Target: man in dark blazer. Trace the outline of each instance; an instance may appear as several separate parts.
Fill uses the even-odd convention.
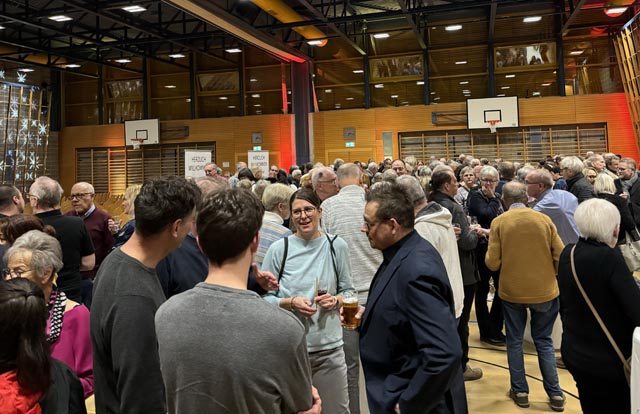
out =
[[[375,414],[389,414],[393,413],[412,414],[468,413],[461,364],[461,346],[454,314],[453,295],[442,259],[433,246],[413,230],[414,216],[412,203],[397,183],[378,183],[367,195],[363,228],[372,247],[382,251],[384,259],[371,284],[370,293],[360,327],[360,349],[366,384],[370,413]]]

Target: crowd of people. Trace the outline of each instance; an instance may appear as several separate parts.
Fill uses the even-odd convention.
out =
[[[518,407],[530,406],[523,345],[528,316],[550,410],[563,412],[566,400],[556,370],[561,362],[574,377],[584,414],[630,411],[630,392],[624,366],[631,353],[633,329],[640,324],[640,292],[623,248],[640,239],[640,182],[633,158],[589,153],[584,156],[554,156],[533,164],[471,158],[462,154],[454,159],[403,159],[347,163],[338,158],[330,165],[308,163],[285,170],[271,165],[268,174],[239,162],[235,176],[225,177],[215,163],[205,165],[205,177],[193,179],[172,176],[151,178],[127,189],[122,206],[132,221],[120,223],[96,205],[92,184],[79,181],[70,189],[71,212],[59,211],[64,189],[51,177],[38,177],[24,195],[11,185],[0,185],[0,229],[3,277],[0,286],[0,413],[85,413],[85,399],[95,394],[96,413],[299,413],[360,414],[360,366],[363,370],[370,413],[468,413],[465,381],[481,380],[483,371],[469,364],[469,324],[474,306],[481,341],[492,347],[506,347],[510,380],[507,393]],[[556,357],[551,330],[560,315],[563,329],[560,361]],[[354,326],[345,305],[355,299],[359,303]],[[34,215],[24,215],[25,202],[29,203]]]

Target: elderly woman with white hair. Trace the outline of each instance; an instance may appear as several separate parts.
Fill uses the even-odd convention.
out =
[[[51,356],[67,364],[76,374],[82,383],[85,399],[93,394],[93,376],[92,353],[89,325],[89,311],[85,306],[72,301],[66,297],[65,293],[57,289],[56,285],[57,273],[63,266],[61,245],[56,238],[37,230],[31,230],[16,239],[4,256],[7,267],[3,272],[5,278],[23,277],[33,282],[43,290],[45,302],[48,310],[48,318],[46,328],[47,340],[50,344]]]
[[[564,363],[576,382],[583,414],[602,413],[621,413],[630,412],[630,389],[626,380],[622,362],[591,310],[578,285],[576,278],[625,358],[629,358],[632,350],[632,337],[635,327],[640,325],[640,291],[620,252],[614,248],[618,239],[620,216],[617,208],[609,202],[601,199],[590,199],[580,204],[574,214],[575,221],[582,236],[576,244],[567,245],[561,254],[558,272],[558,281],[560,292],[560,312],[563,324],[561,352]],[[571,263],[575,262],[575,276]]]

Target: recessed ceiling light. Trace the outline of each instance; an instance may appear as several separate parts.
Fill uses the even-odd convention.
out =
[[[341,104],[335,104],[334,107],[337,108],[341,108]]]
[[[257,107],[261,107],[261,104],[255,104],[252,106]]]
[[[465,60],[461,61],[456,61],[455,64],[458,65],[462,65],[467,64],[467,61]]]
[[[122,10],[124,10],[131,13],[141,12],[146,10],[147,9],[143,7],[138,5],[131,5],[133,6],[128,6],[122,7]]]
[[[356,69],[352,71],[355,74],[360,74],[364,73],[364,70],[362,69]]]
[[[6,29],[6,27],[0,25],[0,30],[2,30]]]
[[[260,98],[260,94],[255,93],[257,94],[252,94],[251,97],[254,98]]]
[[[178,87],[175,85],[165,85],[164,87],[168,89],[174,89]]]
[[[499,94],[495,96],[499,97],[504,97],[507,95],[505,94]]]
[[[66,64],[64,67],[68,69],[78,68],[82,65],[76,64]]]
[[[26,72],[24,73],[32,72],[35,70],[31,68],[19,68],[21,69],[16,69],[20,72]]]
[[[466,93],[471,93],[471,91],[467,89],[465,89],[461,92]]]
[[[557,71],[555,70],[554,69],[553,74],[557,74]]]
[[[398,97],[398,95],[391,95],[392,100],[393,99],[397,99]]]
[[[539,21],[543,18],[540,16],[530,16],[523,18],[523,22],[526,23],[540,22]]]
[[[509,74],[505,75],[505,78],[514,78],[517,76],[514,74]]]
[[[624,13],[628,8],[629,7],[611,7],[613,8],[608,8],[604,10],[605,14],[606,14],[610,17],[616,17]]]
[[[191,102],[191,98],[189,98],[185,99],[186,102],[190,103]]]
[[[375,84],[374,87],[378,89],[384,88],[384,84]]]
[[[387,33],[377,33],[373,35],[374,38],[379,39],[389,38],[391,36]]]
[[[346,99],[347,101],[351,101],[355,99],[356,98],[351,97],[347,97]]]
[[[237,48],[229,48],[231,49],[226,49],[226,52],[229,53],[241,53],[242,51],[241,49]]]
[[[254,78],[252,78],[251,77],[250,82],[258,82],[258,80]]]
[[[417,81],[416,84],[419,85],[424,85],[424,81]]]
[[[459,83],[460,85],[464,85],[469,84],[469,81],[460,81]]]
[[[306,42],[308,43],[306,44],[314,46],[315,45],[320,45],[324,42],[321,40],[311,40]]]
[[[435,95],[436,93],[437,92],[433,91],[429,93],[432,95]]]
[[[228,100],[228,97],[226,96],[220,96],[219,99],[222,100]]]
[[[442,98],[438,97],[436,97],[432,100],[437,101],[441,99]]]
[[[64,15],[56,15],[52,16],[49,16],[48,19],[58,22],[63,22],[73,20],[71,17]]]
[[[186,55],[179,53],[175,53],[177,54],[171,54],[167,56],[170,58],[176,59],[179,58],[184,58],[185,56]]]
[[[125,63],[130,63],[131,61],[130,59],[126,58],[119,58],[121,59],[116,59],[115,62],[124,64]]]
[[[542,94],[538,91],[536,91],[532,93],[532,96],[539,96]]]
[[[570,55],[576,56],[580,55],[584,53],[584,50],[580,49],[575,49],[577,50],[572,50],[570,53]]]
[[[450,26],[446,26],[445,29],[447,31],[457,31],[462,29],[462,25],[448,25]]]
[[[332,89],[325,89],[324,92],[327,93],[332,93]]]
[[[409,105],[409,102],[407,101],[403,101],[402,103],[401,101],[401,105]]]
[[[547,87],[551,85],[551,83],[545,82],[546,83],[542,83],[541,86]]]
[[[234,105],[230,105],[226,107],[229,109],[234,109],[237,107]]]
[[[287,91],[287,94],[290,95],[291,95],[291,90]]]
[[[503,86],[502,85],[501,90],[506,90],[510,89],[510,86]]]
[[[318,103],[322,103],[324,101],[320,99],[319,98]]]

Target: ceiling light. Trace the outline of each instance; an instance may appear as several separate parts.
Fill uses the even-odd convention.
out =
[[[258,82],[258,80],[254,78],[252,78],[251,77],[250,82]]]
[[[503,86],[502,85],[501,90],[506,90],[510,89],[510,86]]]
[[[6,27],[0,25],[0,30],[2,30],[6,29]]]
[[[540,16],[528,16],[530,17],[525,17],[523,20],[524,23],[531,23],[538,22],[543,18]]]
[[[449,25],[451,26],[446,26],[445,29],[447,31],[457,31],[462,29],[462,25]]]
[[[605,14],[610,17],[617,17],[624,13],[627,9],[629,7],[612,7],[604,10]]]
[[[261,107],[261,104],[255,104],[252,106],[257,107]]]
[[[171,54],[167,56],[170,58],[176,59],[179,58],[184,58],[185,56],[186,55],[179,53],[175,53],[177,54]]]
[[[364,73],[364,70],[362,69],[356,69],[352,71],[355,74],[360,74]]]
[[[465,89],[461,92],[466,93],[471,93],[471,91],[467,89]]]
[[[332,93],[332,89],[325,89],[324,92],[327,93]]]
[[[168,89],[174,89],[178,87],[175,85],[165,85],[164,87]]]
[[[504,97],[507,95],[505,94],[499,94],[495,96],[499,97]]]
[[[469,84],[469,81],[460,81],[459,83],[460,85],[464,85]]]
[[[532,93],[532,96],[540,96],[541,94],[540,92],[536,91]]]
[[[64,67],[68,69],[78,68],[82,65],[76,64],[66,64]]]
[[[355,99],[356,98],[351,97],[347,97],[346,99],[347,101],[351,101]]]
[[[435,95],[436,93],[437,92],[433,91],[429,93],[432,95]]]
[[[551,83],[545,82],[546,83],[542,83],[541,86],[547,87],[551,85]]]
[[[252,94],[251,97],[254,98],[260,98],[260,94],[255,93],[257,94]]]
[[[290,95],[291,95],[291,90],[287,91],[287,94]]]
[[[374,87],[378,89],[384,88],[384,84],[375,84]]]
[[[71,17],[64,15],[56,15],[48,17],[48,19],[58,22],[63,22],[73,20]]]
[[[190,103],[191,102],[191,98],[189,98],[185,99],[186,102]]]
[[[570,55],[576,56],[580,55],[584,53],[584,50],[580,49],[575,49],[577,50],[572,50],[570,53]]]
[[[123,64],[126,63],[130,63],[131,61],[130,59],[126,58],[119,58],[121,59],[116,59],[115,62]]]
[[[322,45],[323,43],[323,41],[321,40],[311,40],[306,42],[308,43],[306,44],[314,46],[317,45]]]
[[[230,105],[226,107],[229,109],[234,109],[237,107],[234,105]]]
[[[455,64],[458,65],[462,65],[467,64],[467,61],[463,60],[464,61],[456,61]]]
[[[319,98],[318,103],[322,103],[324,101],[320,99]]]
[[[134,5],[130,6],[122,7],[122,10],[124,10],[131,13],[141,12],[146,10],[147,9],[143,7],[138,5]]]
[[[226,49],[226,52],[229,53],[241,53],[242,51],[241,49],[237,48],[229,48],[231,49]]]
[[[262,111],[260,110],[256,110],[256,114],[259,114],[257,115],[262,114]]]
[[[377,39],[383,39],[388,38],[391,36],[387,33],[377,33],[372,36]]]
[[[219,99],[222,100],[228,100],[228,97],[226,96],[220,96]]]
[[[432,100],[436,101],[442,99],[440,97],[436,97]]]
[[[24,73],[32,72],[35,70],[31,68],[19,68],[21,69],[16,69],[20,72],[26,72]]]
[[[416,84],[419,85],[424,85],[424,81],[417,81]]]
[[[516,75],[514,74],[509,74],[505,75],[505,78],[515,78]]]
[[[398,97],[398,95],[391,95],[392,100],[393,99],[397,99]]]

